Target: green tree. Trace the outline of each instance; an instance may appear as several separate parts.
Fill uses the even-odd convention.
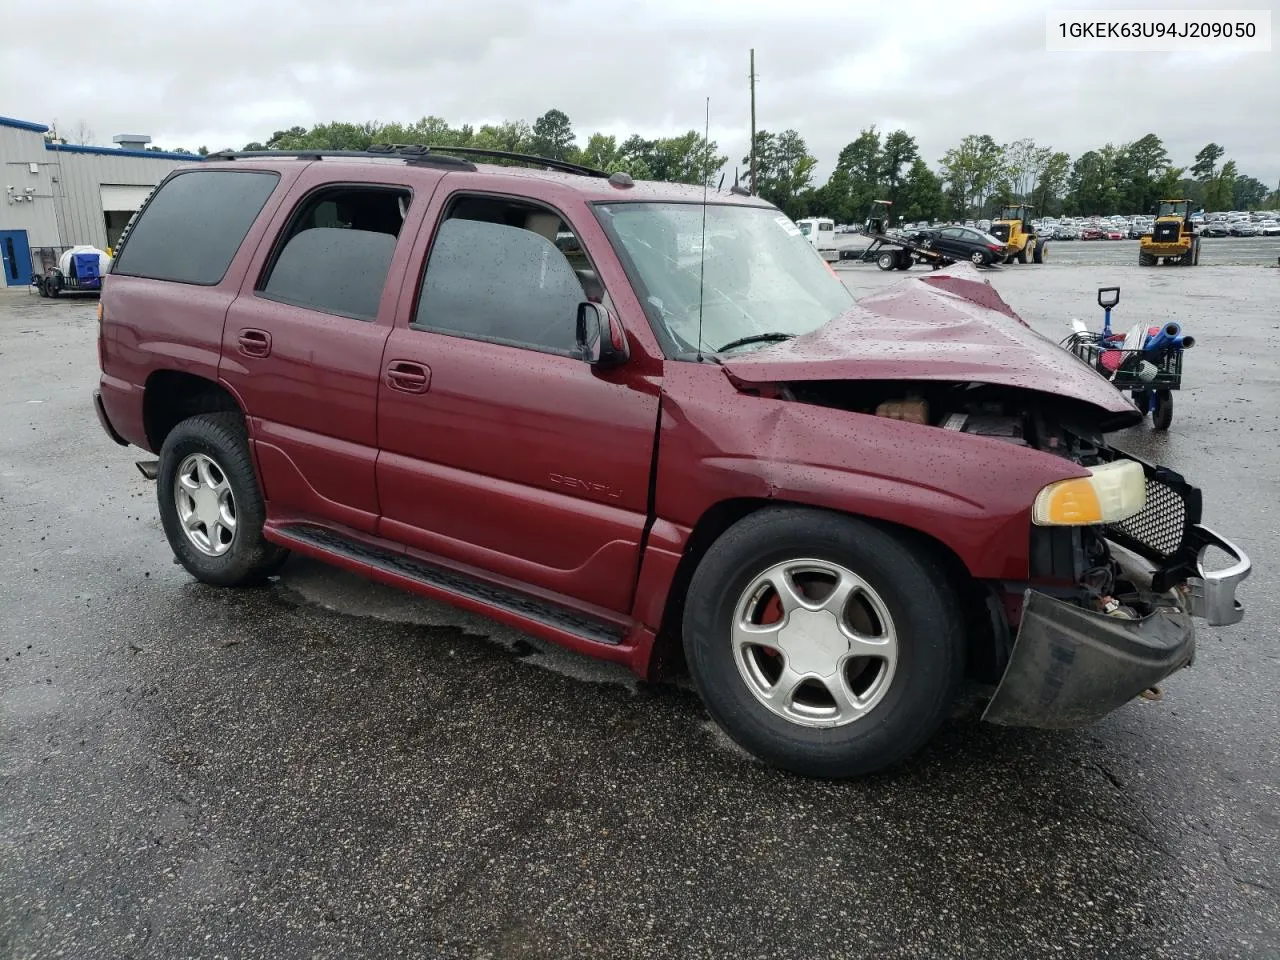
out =
[[[809,153],[805,142],[795,130],[788,130],[776,135],[766,131],[756,131],[756,175],[755,192],[794,218],[805,215],[807,207],[827,200],[827,191],[820,196],[811,189],[812,172],[817,162]],[[742,162],[749,168],[750,160],[749,154]]]
[[[495,125],[483,125],[475,133],[470,144],[477,148],[527,154],[533,151],[533,131],[529,124],[524,120],[514,121],[507,120]]]
[[[1004,192],[1006,202],[1030,202],[1038,171],[1037,165],[1040,161],[1040,152],[1033,139],[1024,138],[1005,145],[1002,149],[1001,168],[998,174],[998,192]]]
[[[873,199],[888,199],[880,195],[884,161],[879,132],[872,126],[861,131],[858,137],[843,148],[838,157],[836,167],[828,183],[828,202],[831,208],[829,216],[847,223],[862,222]]]
[[[1185,188],[1183,178],[1186,172],[1186,168],[1176,167],[1167,167],[1153,185],[1156,203],[1164,199],[1178,199],[1185,196],[1198,202],[1198,198],[1190,197]],[[1145,208],[1137,208],[1141,210],[1145,212]]]
[[[1260,208],[1267,196],[1268,192],[1266,185],[1252,176],[1242,175],[1235,178],[1232,205],[1235,210],[1252,210]]]
[[[651,141],[639,141],[647,150],[638,157],[645,161],[655,179],[678,183],[695,184],[710,183],[727,162],[728,157],[719,153],[717,142],[708,140],[694,129],[679,136]]]
[[[878,179],[888,194],[887,198],[896,205],[900,203],[907,171],[919,157],[918,146],[914,137],[900,129],[891,132],[885,137],[880,152],[880,167]]]
[[[959,146],[947,151],[942,161],[943,175],[951,187],[950,194],[958,208],[955,212],[958,217],[967,217],[973,209],[981,210],[996,187],[1002,170],[1002,151],[990,135],[967,135]]]
[[[1045,215],[1061,213],[1061,198],[1065,190],[1070,166],[1070,158],[1067,153],[1045,148],[1042,155],[1037,154],[1037,163],[1038,169],[1033,204],[1039,213]]]
[[[1169,166],[1169,157],[1161,139],[1153,133],[1145,136],[1121,149],[1116,159],[1114,173],[1121,204],[1129,212],[1152,212],[1159,199],[1156,183]]]
[[[944,215],[945,199],[943,192],[941,179],[931,170],[923,160],[917,157],[913,162],[903,185],[903,198],[896,210],[897,214],[908,220],[926,220],[933,221],[939,219]]]
[[[1225,153],[1224,148],[1214,143],[1209,143],[1197,153],[1191,171],[1193,177],[1200,182],[1207,182],[1215,177],[1217,172],[1216,166],[1217,162]]]
[[[1233,160],[1228,160],[1219,171],[1206,185],[1204,204],[1206,211],[1218,211],[1232,209],[1233,205],[1237,172],[1236,165]]]
[[[560,160],[568,159],[573,148],[575,138],[568,116],[560,110],[553,108],[535,120],[533,125],[532,150],[535,155]]]

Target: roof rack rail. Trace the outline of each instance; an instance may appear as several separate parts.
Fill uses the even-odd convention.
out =
[[[463,146],[437,145],[425,149],[442,154],[454,153],[465,156],[472,156],[519,161],[527,164],[545,167],[553,170],[606,179],[612,174],[602,170],[573,162],[514,152]]]
[[[402,159],[409,163],[446,167],[462,170],[475,171],[475,165],[467,160],[443,153],[435,153],[428,147],[421,145],[374,144],[367,150],[292,149],[244,151],[225,151],[208,155],[205,160],[268,159],[286,159],[319,160],[326,158],[391,158]]]

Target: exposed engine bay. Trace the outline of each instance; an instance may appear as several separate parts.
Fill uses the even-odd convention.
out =
[[[854,381],[806,381],[778,386],[779,398],[922,424],[1049,452],[1086,467],[1096,467],[1115,459],[1118,455],[1106,445],[1097,412],[1087,405],[1045,393],[997,385],[935,381],[903,382],[858,380]],[[1150,614],[1160,600],[1141,570],[1141,563],[1110,543],[1104,526],[1033,526],[1031,536],[1031,578],[1037,590],[1090,611],[1136,620]]]

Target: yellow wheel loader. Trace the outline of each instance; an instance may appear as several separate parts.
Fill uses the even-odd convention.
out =
[[[1194,266],[1199,263],[1201,237],[1197,236],[1190,221],[1191,201],[1187,199],[1160,200],[1152,232],[1139,237],[1139,266],[1172,265]]]
[[[1047,243],[1045,238],[1038,236],[1030,223],[1031,206],[1016,205],[1003,207],[999,218],[993,221],[989,232],[1005,245],[1004,256],[1004,263],[1018,262],[1024,264],[1030,261],[1039,264],[1043,263],[1047,254]]]

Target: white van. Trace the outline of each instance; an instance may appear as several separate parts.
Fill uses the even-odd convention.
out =
[[[795,221],[801,232],[826,260],[839,260],[839,254],[835,241],[835,225],[834,220],[827,218],[805,218]]]

